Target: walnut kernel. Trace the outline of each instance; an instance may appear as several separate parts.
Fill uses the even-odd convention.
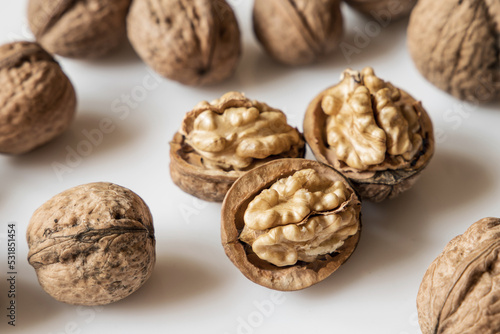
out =
[[[222,201],[226,192],[234,181],[245,172],[270,160],[287,157],[302,157],[304,153],[304,142],[301,134],[294,128],[288,125],[285,114],[281,111],[270,107],[264,103],[250,100],[240,93],[231,92],[210,103],[205,101],[200,103],[190,112],[186,114],[181,127],[171,143],[171,173],[173,181],[183,190],[193,195],[207,200]]]
[[[433,152],[433,142],[432,125],[422,105],[405,92],[384,81],[376,76],[372,68],[366,68],[361,72],[349,70],[344,71],[340,83],[322,92],[311,102],[305,116],[304,125],[305,137],[317,159],[322,162],[331,164],[351,180],[363,198],[379,201],[389,197],[393,197],[411,186],[419,173],[427,164]]]
[[[272,289],[287,291],[303,289],[321,281],[330,275],[346,261],[354,250],[359,239],[361,225],[360,220],[360,203],[353,189],[341,175],[332,168],[319,162],[302,159],[279,159],[251,170],[236,181],[225,197],[222,208],[222,243],[228,257],[246,277],[256,283]]]

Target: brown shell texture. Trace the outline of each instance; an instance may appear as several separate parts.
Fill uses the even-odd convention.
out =
[[[420,287],[417,298],[417,303],[420,326],[423,334],[496,334],[500,332],[500,218],[484,218],[475,223],[463,234],[451,240],[440,255],[435,259],[426,272]]]
[[[68,128],[73,118],[76,108],[76,96],[73,86],[56,61],[36,43],[24,42],[16,42],[0,46],[0,153],[15,154],[21,154],[26,153],[48,142],[59,135]]]
[[[228,190],[237,179],[247,172],[247,170],[212,170],[208,169],[203,166],[202,157],[187,143],[184,135],[177,131],[170,143],[170,174],[173,181],[176,185],[184,191],[194,196],[207,201],[218,202],[222,202]],[[257,102],[253,102],[240,94],[226,94],[219,102],[217,106],[206,104],[196,107],[185,116],[181,127],[189,130],[192,128],[194,120],[198,115],[207,110],[211,110],[217,113],[222,114],[226,108],[241,107],[245,107],[249,108],[255,106]],[[251,165],[250,169],[262,164],[271,160],[285,158],[303,158],[305,154],[305,142],[299,147],[292,147],[290,150],[279,155],[257,160]]]
[[[375,17],[375,18],[380,17],[387,21],[392,21],[408,16],[416,4],[418,0],[344,0],[347,4],[361,13]]]
[[[310,263],[300,262],[293,266],[279,267],[258,259],[250,253],[251,249],[238,238],[244,226],[243,215],[248,205],[259,192],[267,188],[278,179],[286,177],[302,169],[314,169],[322,175],[334,181],[344,181],[348,189],[353,189],[344,177],[329,166],[318,162],[304,159],[280,159],[265,164],[245,174],[234,183],[223,202],[221,214],[221,239],[226,255],[241,272],[246,277],[255,283],[271,289],[283,291],[294,291],[306,288],[320,282],[328,277],[347,261],[356,248],[359,240],[361,229],[360,210],[362,206],[353,192],[353,200],[356,205],[360,224],[358,232],[347,239],[342,247],[337,252],[320,257],[315,261]]]
[[[132,0],[30,0],[28,4],[28,19],[30,27],[38,42],[51,53],[73,58],[98,58],[117,48],[126,38],[126,16]]]
[[[409,166],[398,168],[398,166],[388,165],[385,170],[380,170],[380,166],[375,170],[357,171],[341,163],[336,157],[335,151],[330,148],[326,140],[326,127],[327,117],[321,108],[321,104],[324,97],[328,92],[330,87],[316,96],[309,105],[306,111],[304,121],[304,135],[307,142],[317,160],[323,163],[330,165],[347,177],[361,198],[375,202],[379,202],[396,197],[412,187],[424,169],[428,164],[434,153],[434,141],[433,126],[430,117],[420,103],[416,103],[413,107],[418,109],[420,116],[420,126],[422,130],[423,147],[413,160]],[[399,90],[404,94],[410,96],[405,91]]]
[[[416,66],[423,76],[437,87],[460,99],[483,102],[500,98],[500,2],[496,0],[465,0],[461,1],[451,0],[420,0],[412,13],[408,29],[408,44],[410,52]]]
[[[54,196],[35,211],[30,221],[27,232],[27,239],[29,248],[28,261],[35,268],[39,282],[43,289],[56,300],[71,304],[82,305],[101,305],[111,303],[124,298],[140,288],[151,275],[155,261],[155,241],[152,217],[149,209],[142,199],[130,190],[114,184],[101,182],[77,186]]]
[[[253,25],[256,36],[268,54],[281,63],[294,66],[312,63],[334,51],[340,42],[343,32],[343,21],[339,0],[310,1],[306,0],[255,0],[253,14]]]
[[[133,2],[127,21],[128,37],[139,56],[152,68],[164,77],[180,82],[186,85],[202,85],[216,83],[228,78],[234,73],[240,58],[241,52],[240,32],[236,18],[230,6],[223,0],[195,0],[191,1],[183,0],[143,0]]]

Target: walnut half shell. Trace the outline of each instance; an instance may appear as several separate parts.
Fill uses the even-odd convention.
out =
[[[422,281],[417,298],[417,303],[420,326],[423,334],[448,334],[467,333],[496,334],[500,332],[500,218],[484,218],[475,223],[462,235],[458,236],[449,242],[443,251],[429,267]]]
[[[82,305],[103,305],[123,299],[141,287],[151,275],[155,261],[155,241],[152,217],[148,207],[140,197],[130,190],[114,184],[101,182],[82,185],[69,189],[53,197],[35,211],[30,221],[27,231],[27,239],[29,248],[28,261],[35,269],[40,284],[44,290],[56,300],[71,304]]]
[[[200,103],[191,111],[186,114],[180,129],[175,135],[170,144],[170,173],[175,184],[188,193],[205,200],[221,202],[234,181],[246,172],[273,159],[303,157],[305,153],[305,144],[302,134],[296,129],[287,124],[286,117],[282,111],[270,107],[266,104],[246,98],[242,93],[230,92],[210,103],[205,101]]]
[[[318,161],[331,165],[349,179],[362,198],[378,201],[394,197],[411,187],[428,163],[434,152],[433,128],[430,118],[419,102],[403,91],[377,77],[372,68],[366,68],[360,72],[347,69],[343,74],[340,83],[321,92],[309,105],[304,118],[304,133],[306,140]]]
[[[323,280],[339,268],[351,255],[358,243],[361,229],[360,212],[361,205],[353,189],[342,175],[329,166],[315,161],[300,159],[280,159],[268,163],[250,171],[237,180],[226,195],[222,206],[221,237],[223,246],[228,257],[247,278],[256,283],[275,290],[288,291],[304,289]]]

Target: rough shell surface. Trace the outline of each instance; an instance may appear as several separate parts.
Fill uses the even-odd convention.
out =
[[[15,154],[22,154],[30,151],[50,141],[68,128],[73,118],[76,107],[76,96],[73,86],[56,61],[36,43],[22,42],[17,42],[0,46],[0,153]]]
[[[29,248],[28,261],[35,268],[39,282],[43,289],[56,300],[71,304],[84,305],[101,305],[111,303],[126,297],[141,287],[151,274],[155,261],[155,240],[151,213],[142,199],[130,190],[111,183],[93,183],[75,187],[58,194],[45,203],[35,211],[30,221],[27,232],[27,239]]]
[[[340,9],[340,0],[311,1],[307,0],[255,0],[253,14],[253,23],[255,34],[264,48],[274,59],[288,65],[302,65],[311,63],[329,54],[337,48],[343,33],[343,21]]]
[[[417,302],[420,326],[423,334],[471,334],[475,333],[488,334],[500,333],[500,218],[484,218],[475,223],[462,235],[458,236],[449,242],[443,251],[430,266],[425,274],[418,293]]]
[[[400,18],[408,16],[416,4],[418,0],[345,0],[345,2],[355,9],[364,14],[372,16],[378,19],[385,20],[382,22],[391,22]]]
[[[333,181],[345,181],[348,189],[353,190],[344,177],[329,166],[315,161],[300,159],[280,159],[268,163],[252,170],[244,175],[235,182],[227,194],[222,205],[221,218],[221,240],[226,254],[236,267],[249,279],[258,284],[275,290],[290,291],[304,289],[325,279],[340,267],[352,254],[358,244],[361,228],[361,221],[357,233],[347,239],[342,247],[338,249],[336,253],[323,256],[312,262],[308,263],[300,262],[293,266],[279,267],[261,260],[250,252],[250,248],[238,239],[244,225],[244,213],[248,205],[259,192],[268,187],[278,179],[292,175],[297,171],[304,169],[313,169]],[[354,192],[353,197],[358,217],[360,220],[360,204]]]
[[[241,54],[240,31],[234,13],[225,0],[195,0],[191,1],[181,0],[145,0],[133,2],[127,21],[128,36],[133,46],[142,59],[157,72],[167,78],[189,85],[200,85],[209,84],[221,81],[229,77],[234,73]]]
[[[234,182],[248,170],[273,159],[288,158],[302,158],[305,154],[305,143],[300,132],[301,142],[300,146],[293,147],[288,151],[281,154],[261,159],[256,159],[247,170],[214,170],[206,168],[203,164],[203,159],[186,141],[186,137],[182,133],[177,132],[170,143],[170,172],[173,182],[184,191],[201,199],[209,201],[222,202],[226,193]],[[196,117],[203,112],[207,110],[211,110],[221,115],[227,108],[238,108],[243,107],[247,108],[256,107],[262,109],[263,103],[246,98],[243,94],[235,92],[229,92],[216,101],[215,105],[207,102],[203,102],[197,105],[193,110],[186,114],[181,127],[184,133],[192,130],[193,124]],[[265,108],[270,108],[266,104]],[[274,108],[273,110],[282,112]]]
[[[434,139],[432,123],[428,115],[419,102],[415,101],[412,107],[418,109],[420,127],[422,132],[423,144],[422,149],[414,157],[411,163],[405,162],[401,167],[388,160],[370,169],[362,171],[351,168],[339,161],[334,151],[328,146],[326,132],[327,116],[322,109],[322,101],[336,85],[332,86],[316,96],[307,108],[304,120],[304,135],[306,140],[317,160],[323,163],[331,165],[349,179],[361,198],[376,202],[395,197],[412,187],[422,171],[428,164],[434,152]],[[400,90],[402,96],[410,97],[414,101],[406,92]]]
[[[78,58],[95,58],[103,56],[119,46],[126,38],[126,17],[131,0],[30,0],[28,4],[28,18],[30,27],[38,42],[51,53],[55,53],[65,57]]]
[[[420,0],[412,13],[408,29],[408,43],[409,49],[416,66],[424,77],[439,88],[460,99],[483,102],[499,98],[500,94],[500,2],[496,0],[465,0],[461,1],[449,0]]]

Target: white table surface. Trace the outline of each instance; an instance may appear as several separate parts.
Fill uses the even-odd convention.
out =
[[[243,34],[244,53],[236,75],[225,83],[194,89],[164,79],[141,99],[139,95],[143,80],[151,80],[152,73],[126,44],[115,54],[98,61],[80,61],[57,58],[77,89],[79,105],[76,118],[70,129],[55,141],[29,154],[17,157],[0,155],[0,333],[221,333],[287,333],[419,334],[416,310],[416,295],[424,272],[450,239],[461,233],[476,220],[488,216],[500,216],[500,130],[500,103],[477,105],[461,102],[433,87],[416,70],[406,48],[406,19],[372,32],[366,45],[356,44],[356,31],[378,27],[344,7],[346,26],[345,43],[360,48],[349,60],[339,51],[323,62],[302,68],[288,68],[271,61],[258,46],[251,30],[251,1],[232,0]],[[365,65],[374,67],[378,75],[403,88],[422,101],[432,118],[438,139],[435,156],[415,187],[399,198],[379,204],[363,203],[363,228],[360,243],[349,261],[325,281],[299,292],[277,293],[253,283],[245,278],[227,258],[220,243],[220,204],[203,202],[183,192],[172,183],[168,170],[168,144],[184,116],[198,101],[215,99],[230,89],[243,91],[251,98],[261,100],[286,112],[291,124],[301,129],[304,112],[310,100],[323,89],[337,82],[343,68],[362,69]],[[141,289],[126,299],[104,307],[90,308],[71,306],[55,301],[39,287],[34,270],[27,263],[26,227],[33,211],[52,196],[70,187],[94,181],[110,181],[132,189],[148,203],[153,214],[157,241],[157,262],[152,277]],[[25,17],[26,0],[0,1],[0,43],[31,38]],[[17,223],[17,316],[15,329],[7,325],[6,244],[7,223]],[[110,118],[116,128],[80,162],[60,177],[53,170],[53,163],[66,163],[67,149],[76,149],[85,138],[82,131],[97,129],[102,118]],[[112,106],[124,106],[120,98],[135,95],[127,115],[115,111]]]

